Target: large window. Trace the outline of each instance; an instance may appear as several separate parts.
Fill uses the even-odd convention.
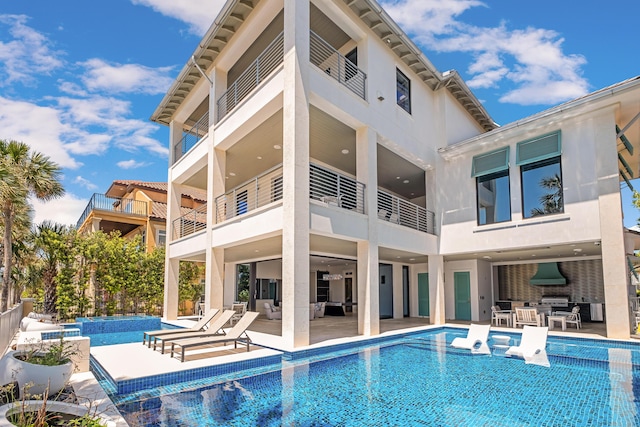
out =
[[[410,81],[401,71],[397,69],[396,71],[397,83],[397,104],[410,114],[411,112],[410,87]]]
[[[509,183],[509,147],[505,147],[494,151],[475,156],[472,162],[472,177],[476,177],[477,191],[477,217],[478,225],[483,225],[497,223],[511,220],[510,194]]]
[[[560,156],[549,159],[532,163],[521,166],[522,197],[523,205],[523,218],[529,218],[536,216],[559,213],[563,213],[564,211],[562,180]]]
[[[477,177],[477,197],[478,219],[478,225],[492,224],[511,220],[509,181],[509,176],[508,169],[497,173]]]

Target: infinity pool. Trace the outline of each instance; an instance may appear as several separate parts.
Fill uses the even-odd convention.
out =
[[[467,351],[454,349],[448,346],[454,337],[466,335],[466,331],[449,328],[442,328],[429,332],[409,335],[366,347],[353,348],[293,361],[284,360],[277,365],[192,383],[174,385],[127,395],[111,396],[130,425],[159,426],[401,426],[631,426],[640,425],[640,346],[633,343],[550,337],[547,347],[551,367],[527,365],[520,359],[504,357],[497,351],[492,355],[470,355]],[[512,345],[518,342],[519,334],[512,334]]]

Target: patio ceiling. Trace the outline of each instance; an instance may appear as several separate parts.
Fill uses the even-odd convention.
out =
[[[599,257],[602,255],[601,250],[600,241],[589,241],[562,245],[527,248],[519,250],[510,250],[482,251],[470,253],[463,253],[445,256],[445,261],[452,261],[474,259],[482,260],[496,264],[503,263],[532,263],[543,262],[546,260],[566,260],[570,258],[577,260],[587,257]]]

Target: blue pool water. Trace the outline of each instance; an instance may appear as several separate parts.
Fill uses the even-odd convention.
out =
[[[93,333],[83,335],[85,336],[89,336],[91,340],[90,343],[91,347],[139,342],[142,342],[144,331],[163,329],[179,329],[179,327],[171,325],[165,323],[161,323],[160,327],[145,329],[106,333]]]
[[[160,426],[400,426],[631,426],[640,425],[640,346],[630,343],[550,337],[547,347],[551,367],[528,365],[520,359],[503,357],[497,348],[493,355],[470,355],[468,351],[453,349],[448,345],[454,337],[466,335],[466,331],[442,328],[431,331],[408,335],[365,347],[343,348],[333,354],[315,355],[294,360],[287,355],[280,364],[193,382],[173,385],[111,397],[131,425]],[[517,343],[520,334],[512,334],[512,345]]]
[[[103,333],[126,332],[136,330],[156,330],[161,328],[161,321],[159,317],[140,315],[134,316],[115,316],[93,317],[84,317],[76,318],[76,323],[80,330],[82,335],[87,336],[87,335]]]

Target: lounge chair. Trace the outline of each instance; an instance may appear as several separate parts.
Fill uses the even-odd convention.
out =
[[[247,350],[249,352],[251,340],[245,331],[258,316],[259,312],[246,312],[238,322],[223,336],[213,336],[209,334],[203,334],[199,337],[182,340],[173,341],[171,347],[171,358],[176,351],[176,346],[180,346],[181,356],[181,362],[184,362],[185,355],[185,351],[190,348],[221,343],[225,344],[232,341],[234,342],[234,348],[237,348],[237,343],[240,342],[246,343]]]
[[[203,331],[186,332],[178,334],[162,337],[158,337],[162,342],[161,349],[161,353],[164,354],[166,344],[181,340],[197,337],[208,336],[208,337],[225,335],[223,328],[232,318],[235,312],[232,310],[225,310],[211,322],[210,327]],[[154,345],[154,351],[155,349],[155,343]]]
[[[527,364],[536,364],[544,366],[550,366],[546,352],[546,346],[548,330],[548,327],[537,327],[526,325],[523,328],[521,340],[519,345],[510,347],[505,353],[506,355],[522,357]]]
[[[211,309],[207,314],[202,317],[196,324],[189,328],[173,329],[169,329],[150,331],[143,333],[143,346],[146,342],[149,348],[151,345],[151,338],[153,338],[154,344],[154,351],[155,348],[157,337],[173,335],[188,332],[192,332],[203,331],[208,323],[219,314],[219,309]]]
[[[456,348],[469,349],[474,354],[490,354],[490,350],[487,344],[487,341],[491,325],[485,325],[471,324],[469,327],[468,333],[466,338],[458,337],[452,341],[451,346]]]

